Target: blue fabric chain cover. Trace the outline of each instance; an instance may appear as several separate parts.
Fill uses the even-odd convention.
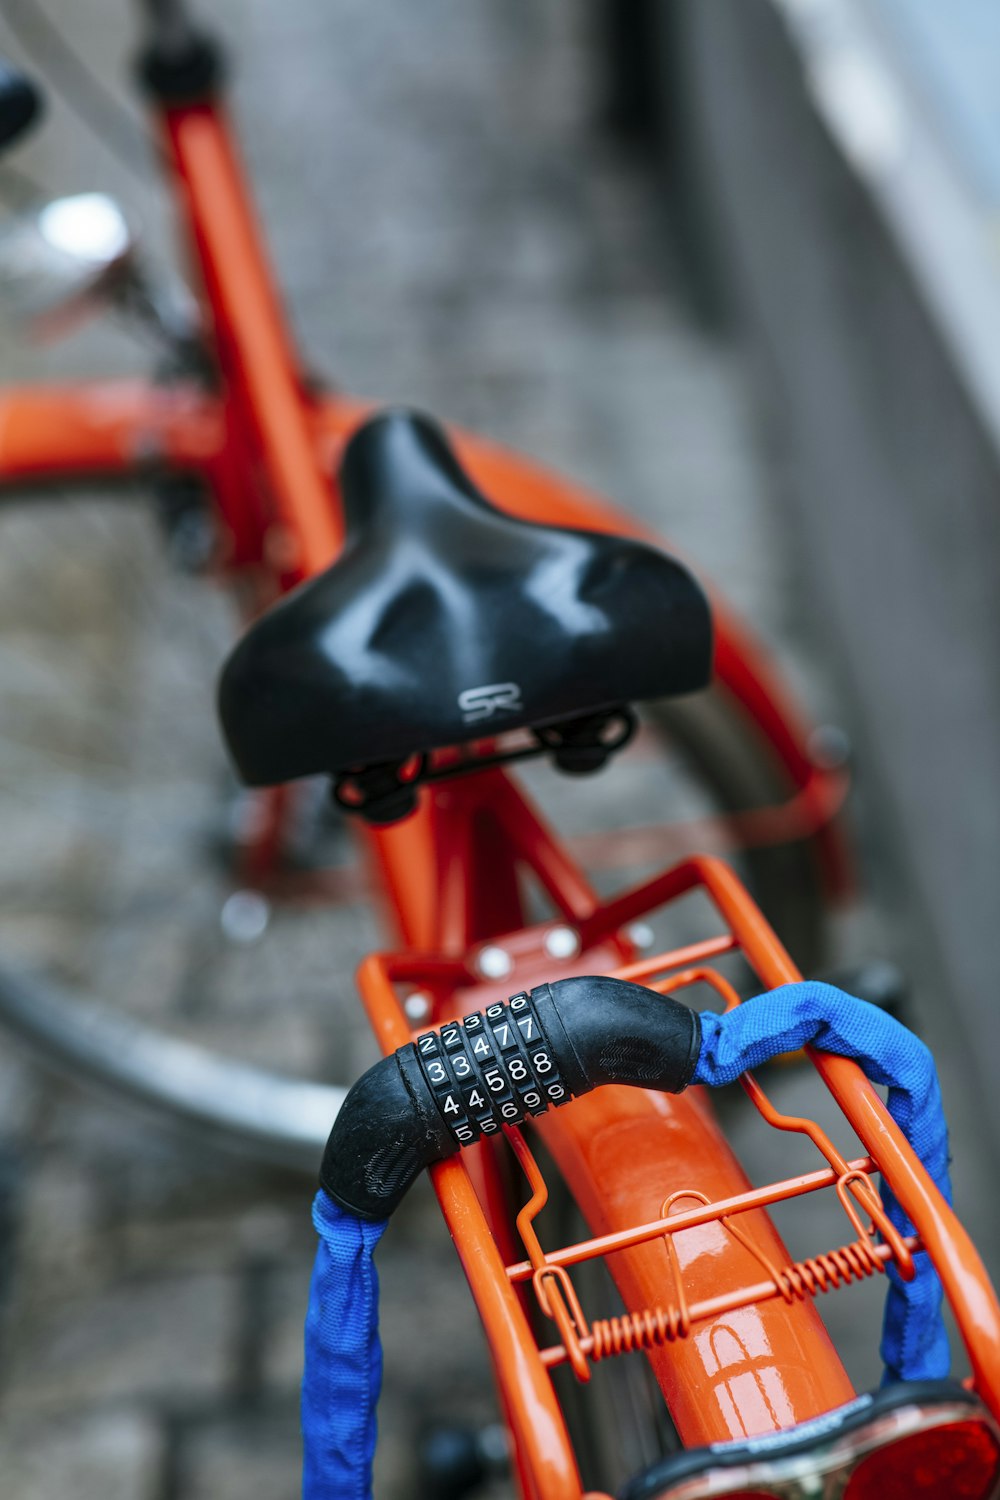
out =
[[[388,1222],[365,1222],[340,1208],[321,1189],[314,1200],[313,1221],[320,1238],[313,1270],[305,1333],[305,1364],[300,1405],[304,1447],[303,1500],[369,1500],[376,1438],[375,1411],[382,1381],[382,1354],[378,1328],[378,1279],[372,1256]]]
[[[693,1082],[716,1087],[734,1082],[740,1075],[779,1054],[813,1043],[821,1049],[854,1059],[873,1083],[888,1086],[887,1108],[947,1201],[951,1202],[947,1132],[937,1074],[931,1053],[917,1037],[884,1012],[831,986],[815,982],[788,985],[751,999],[724,1015],[702,1012],[702,1047]],[[942,1287],[927,1253],[915,1255],[916,1276],[906,1284],[891,1263],[887,1268],[888,1287],[881,1345],[886,1381],[935,1379],[947,1376],[951,1367],[948,1340],[942,1316]],[[891,1223],[903,1234],[913,1234],[913,1227],[884,1181],[881,1196]]]

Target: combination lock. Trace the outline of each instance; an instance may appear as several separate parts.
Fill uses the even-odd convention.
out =
[[[605,1084],[618,1083],[679,1093],[691,1079],[700,1050],[701,1028],[698,1014],[677,1000],[621,980],[596,975],[542,985],[425,1033],[373,1066],[350,1090],[329,1138],[320,1174],[321,1185],[338,1204],[364,1219],[387,1218],[422,1169],[457,1150]]]
[[[459,1146],[467,1145],[478,1138],[495,1133],[503,1123],[516,1124],[529,1115],[543,1114],[550,1105],[562,1104],[572,1094],[556,1063],[552,1046],[529,993],[521,993],[479,1012],[417,1037],[415,1046],[421,1069],[445,1123]]]

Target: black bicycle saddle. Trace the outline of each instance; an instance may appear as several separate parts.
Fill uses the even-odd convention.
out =
[[[545,726],[641,700],[686,693],[705,686],[711,673],[711,620],[705,595],[683,566],[649,546],[621,537],[526,523],[494,507],[475,489],[436,422],[406,410],[388,410],[363,423],[344,450],[341,480],[346,529],[344,550],[332,566],[267,609],[233,650],[222,673],[218,703],[225,736],[239,772],[250,785],[274,784],[318,773],[336,775],[525,726]]]
[[[5,59],[0,56],[0,148],[11,143],[33,123],[41,108],[41,99],[37,90],[30,80]]]

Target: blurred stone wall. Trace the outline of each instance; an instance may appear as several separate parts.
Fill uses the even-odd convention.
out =
[[[912,958],[926,1034],[973,1091],[986,1128],[979,1145],[995,1155],[1000,1137],[1000,1101],[992,1081],[1000,1024],[993,994],[1000,950],[1000,650],[1000,471],[997,453],[976,416],[960,374],[873,201],[820,123],[803,79],[802,62],[776,6],[760,0],[730,6],[722,0],[679,0],[662,35],[671,77],[683,80],[682,129],[700,194],[694,213],[710,241],[753,357],[797,554],[832,647],[830,659],[857,737],[869,825],[884,851],[885,901],[911,909]]]

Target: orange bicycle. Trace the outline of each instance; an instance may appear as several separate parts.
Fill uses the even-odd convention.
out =
[[[11,861],[0,881],[0,1017],[47,1058],[278,1161],[313,1167],[347,1082],[357,1070],[331,1026],[327,951],[363,956],[372,905],[404,941],[436,947],[442,920],[425,869],[438,842],[435,796],[416,820],[368,840],[360,856],[319,781],[237,796],[209,710],[217,666],[244,624],[274,597],[325,566],[344,544],[336,477],[344,444],[370,407],[304,377],[292,346],[223,107],[219,51],[193,34],[180,6],[164,0],[143,5],[148,34],[141,74],[197,298],[164,295],[113,201],[91,192],[45,204],[34,197],[0,226],[0,299],[47,332],[100,305],[156,343],[156,376],[0,386],[0,579],[6,666],[0,745],[0,816]],[[628,742],[609,748],[601,798],[584,778],[550,777],[526,762],[526,785],[543,798],[575,863],[602,887],[703,849],[729,854],[800,965],[814,973],[824,957],[828,911],[854,887],[851,850],[836,816],[849,782],[840,746],[808,724],[753,638],[714,598],[714,677],[706,693],[648,704]],[[644,529],[591,494],[478,437],[453,431],[457,455],[476,483],[511,515],[536,523],[642,537]],[[508,930],[524,904],[495,877],[485,890],[469,864],[460,926],[471,942]],[[28,82],[12,71],[0,81],[9,144],[30,125],[38,98]],[[486,678],[463,711],[487,729],[502,722],[503,702]],[[239,1010],[250,1003],[274,1014],[261,1067]],[[497,774],[487,790],[531,809],[524,783]],[[293,988],[302,1025],[289,1024],[276,999]],[[652,945],[656,931],[635,926],[632,940]],[[142,1006],[135,1006],[134,973],[145,972]],[[166,931],[172,951],[150,964]]]
[[[785,797],[756,804],[700,760],[715,811],[764,904],[778,854],[835,891],[849,878],[833,815],[844,793],[844,770],[819,762],[802,722],[745,633],[715,604],[714,641],[704,595],[682,567],[647,545],[634,523],[512,455],[404,412],[373,417],[366,405],[313,390],[295,361],[222,111],[218,53],[172,0],[149,0],[142,78],[154,105],[201,291],[201,311],[164,383],[99,383],[0,392],[0,483],[10,490],[60,481],[154,479],[186,522],[192,491],[211,518],[212,562],[258,620],[230,660],[220,700],[230,742],[246,779],[261,787],[252,833],[241,844],[240,891],[267,892],[280,875],[293,779],[333,776],[340,807],[356,826],[396,947],[363,963],[359,988],[379,1045],[387,1054],[463,1022],[572,976],[605,975],[667,994],[706,986],[727,1009],[738,1006],[748,966],[764,989],[796,981],[800,972],[738,877],[714,856],[689,856],[604,896],[578,852],[542,820],[511,764],[541,757],[580,778],[642,741],[632,703],[693,691],[715,670],[716,700],[746,769],[757,758]],[[817,1445],[855,1395],[813,1299],[891,1266],[904,1278],[924,1250],[940,1273],[971,1363],[971,1386],[869,1408],[835,1434],[848,1452],[827,1492],[862,1500],[895,1473],[908,1493],[939,1494],[945,1458],[954,1492],[986,1499],[995,1486],[1000,1408],[1000,1309],[970,1240],[870,1084],[850,1060],[818,1054],[811,1059],[863,1148],[846,1156],[813,1121],[780,1115],[750,1078],[746,1089],[768,1125],[807,1136],[821,1153],[816,1170],[752,1188],[701,1091],[675,1096],[606,1084],[586,1097],[519,1099],[516,1118],[532,1117],[530,1134],[454,1103],[455,1142],[466,1150],[432,1167],[433,1184],[483,1321],[523,1494],[553,1500],[628,1481],[620,1453],[587,1454],[598,1420],[561,1374],[586,1387],[593,1364],[646,1356],[659,1412],[701,1468],[639,1479],[635,1495],[818,1494]],[[0,1015],[49,1054],[278,1155],[314,1160],[343,1093],[233,1062],[150,1026],[84,1006],[56,985],[9,972],[0,976]],[[766,1209],[826,1189],[840,1197],[855,1237],[848,1244],[793,1262]],[[604,1261],[625,1309],[585,1305],[577,1288]],[[887,1219],[872,1179],[881,1172],[916,1230],[903,1238]],[[22,79],[0,79],[11,132],[31,114]],[[99,276],[142,299],[119,242]],[[550,1072],[551,1055],[534,1051],[530,1084],[583,1092]],[[642,856],[677,848],[658,823],[642,830]],[[654,957],[638,951],[662,918],[667,942]],[[58,226],[34,224],[60,252]],[[706,829],[681,832],[682,849]]]

